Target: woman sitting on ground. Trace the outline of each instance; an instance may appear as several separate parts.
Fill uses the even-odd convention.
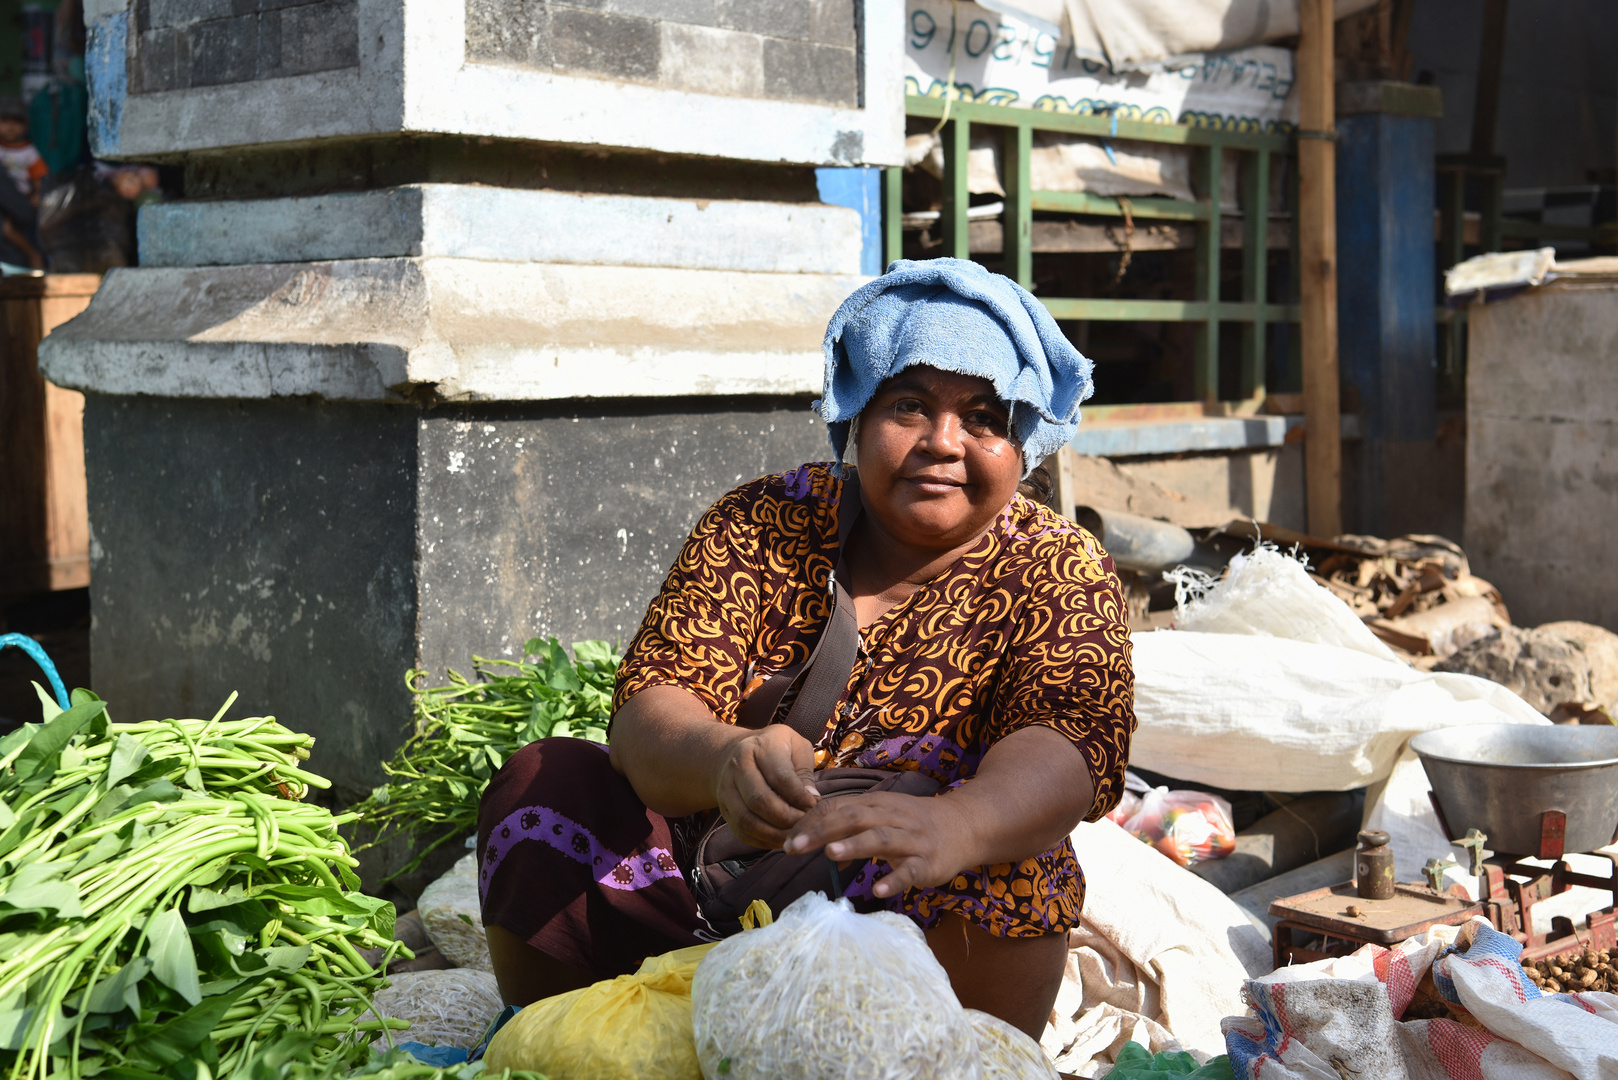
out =
[[[1032,295],[969,261],[900,262],[846,300],[828,327],[823,415],[840,465],[811,465],[739,486],[700,519],[629,647],[618,676],[608,753],[582,740],[547,739],[519,751],[492,780],[479,811],[480,892],[495,972],[508,1003],[520,1004],[635,970],[644,957],[716,938],[687,885],[695,842],[719,814],[743,841],[792,853],[820,851],[841,865],[871,861],[848,879],[846,894],[859,907],[899,910],[919,924],[965,1006],[991,1012],[1038,1038],[1050,1012],[1082,907],[1085,881],[1067,834],[1082,820],[1096,820],[1118,803],[1134,725],[1132,672],[1123,598],[1109,559],[1088,533],[1018,492],[1022,479],[1073,435],[1092,369]],[[782,722],[751,729],[737,724],[743,701],[780,671],[805,663],[830,614],[828,583],[850,514],[840,576],[857,613],[860,648],[840,704],[812,742]],[[933,798],[882,791],[821,800],[811,784],[814,769],[843,766],[920,771],[943,786]]]

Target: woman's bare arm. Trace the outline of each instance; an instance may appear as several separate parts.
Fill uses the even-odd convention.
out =
[[[886,862],[891,870],[873,886],[876,897],[890,897],[912,887],[942,885],[967,868],[1000,863],[1014,863],[1052,849],[1080,822],[1093,806],[1094,787],[1082,753],[1068,738],[1053,729],[1035,725],[1014,732],[990,747],[972,781],[942,796],[926,798],[884,792],[830,799],[791,828],[784,847],[792,853],[825,848],[827,856],[839,862],[867,858]]]
[[[648,808],[670,818],[717,807],[738,837],[759,847],[778,848],[789,830],[819,799],[812,785],[813,747],[788,727],[777,724],[755,731],[720,722],[694,694],[674,685],[657,685],[635,694],[614,714],[609,749],[612,766],[629,781]]]

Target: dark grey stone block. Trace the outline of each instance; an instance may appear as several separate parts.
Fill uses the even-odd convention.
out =
[[[405,737],[411,709],[403,675],[412,668],[469,670],[471,655],[515,656],[529,636],[628,641],[696,517],[726,490],[750,478],[830,456],[823,429],[802,400],[681,400],[434,408],[311,401],[188,401],[89,394],[85,422],[92,550],[92,683],[119,719],[211,715],[233,690],[241,692],[235,715],[269,714],[319,739],[310,767],[334,781],[333,804],[353,802],[382,779],[380,765]]]
[[[859,0],[809,0],[811,13],[809,39],[818,43],[852,48],[857,46],[856,29],[859,17]]]
[[[135,0],[134,10],[135,20],[135,26],[137,33],[143,33],[152,29],[151,16],[151,0]]]
[[[553,9],[551,19],[553,64],[558,68],[635,80],[656,80],[660,58],[660,37],[657,23],[651,20],[558,6]]]
[[[723,28],[797,40],[809,39],[811,26],[811,0],[719,0],[719,25]]]
[[[178,41],[183,39],[183,32],[168,28],[162,28],[141,33],[137,40],[135,68],[131,80],[133,92],[154,92],[174,89],[180,86],[176,72],[176,49]]]
[[[345,803],[377,782],[377,762],[395,748],[410,706],[402,675],[415,660],[415,414],[407,409],[330,403],[183,401],[88,394],[84,427],[89,498],[96,539],[92,561],[92,677],[118,720],[211,715],[236,690],[235,716],[269,714],[318,738],[311,766],[336,784]]]
[[[490,407],[432,411],[422,421],[419,450],[422,663],[430,670],[465,666],[472,650],[487,656],[515,656],[528,636],[556,635],[563,643],[593,637],[627,644],[696,518],[724,492],[754,477],[831,457],[824,429],[803,401],[746,403],[673,401],[586,409]]]
[[[764,80],[766,96],[777,99],[801,100],[837,106],[854,107],[858,102],[858,73],[853,49],[767,38],[764,43]]]
[[[185,26],[202,21],[229,17],[234,14],[233,7],[235,0],[149,0],[149,21],[152,28]]]
[[[545,0],[482,0],[467,4],[467,57],[468,61],[522,66],[544,70],[551,66],[550,25],[551,5]]]
[[[267,13],[261,17],[267,27],[273,19],[278,19],[280,30],[277,75],[294,75],[347,68],[358,65],[358,23],[357,0],[327,0],[323,3],[287,6],[275,14]]]
[[[259,26],[256,15],[199,22],[182,33],[188,39],[193,60],[189,80],[185,85],[202,86],[251,81],[258,75]]]

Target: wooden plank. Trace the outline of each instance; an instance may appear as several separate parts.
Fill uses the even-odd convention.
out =
[[[1131,321],[1200,321],[1207,319],[1208,305],[1199,302],[1164,300],[1143,300],[1092,298],[1074,299],[1041,297],[1041,301],[1056,319],[1064,320]]]
[[[1038,211],[1075,213],[1123,217],[1123,208],[1117,198],[1100,196],[1085,192],[1033,191],[1031,195],[1031,208]],[[1131,217],[1138,219],[1158,219],[1188,221],[1206,221],[1210,217],[1207,204],[1161,197],[1131,197]]]
[[[1055,318],[1062,320],[1204,322],[1211,317],[1212,306],[1204,302],[1190,301],[1095,298],[1042,298],[1041,301]],[[1295,322],[1301,319],[1301,306],[1280,304],[1257,305],[1243,302],[1222,302],[1216,306],[1218,321],[1239,322],[1254,321],[1262,306],[1265,322]]]
[[[1057,220],[1041,219],[1032,221],[1031,250],[1035,254],[1121,253],[1125,248],[1122,220],[1106,223],[1068,219]],[[1184,223],[1159,223],[1147,225],[1137,222],[1130,248],[1135,252],[1193,250],[1196,242],[1195,227]],[[970,249],[973,254],[1004,254],[1004,231],[998,219],[973,219],[969,223]],[[1225,217],[1221,227],[1221,246],[1226,250],[1243,249],[1253,224],[1236,217]],[[1287,251],[1291,242],[1291,223],[1284,219],[1271,219],[1265,225],[1268,250]],[[940,247],[937,239],[922,247]]]
[[[1247,399],[1263,395],[1266,378],[1266,344],[1267,330],[1263,305],[1268,297],[1268,248],[1267,211],[1269,200],[1270,153],[1262,150],[1255,154],[1244,155],[1242,176],[1244,205],[1247,212],[1242,224],[1244,228],[1243,259],[1243,301],[1259,305],[1254,322],[1242,325],[1240,396]]]
[[[944,166],[941,220],[944,256],[965,259],[970,257],[968,214],[970,197],[968,184],[970,136],[970,122],[963,116],[946,123],[943,134]]]
[[[1299,0],[1300,35],[1296,58],[1296,75],[1299,92],[1300,122],[1298,145],[1301,320],[1303,390],[1307,431],[1305,450],[1307,526],[1312,534],[1329,538],[1342,534],[1341,455],[1337,337],[1337,275],[1336,271],[1333,49],[1333,9],[1330,0]]]
[[[883,263],[884,268],[893,261],[903,257],[902,197],[903,167],[890,167],[883,170],[882,181]]]
[[[1032,145],[1032,131],[1028,126],[1020,125],[1004,131],[1003,151],[1005,200],[1003,239],[1004,273],[1025,288],[1032,288],[1032,210],[1030,186],[1030,160]]]
[[[1072,518],[1079,499],[1076,471],[1076,452],[1069,446],[1064,446],[1046,459],[1044,465],[1052,481],[1054,508],[1065,517]]]
[[[1117,119],[1115,132],[1111,114],[1070,114],[1034,109],[976,103],[957,100],[950,107],[950,118],[961,117],[975,123],[1010,126],[1026,124],[1035,130],[1046,130],[1085,136],[1189,146],[1205,146],[1220,140],[1233,149],[1253,150],[1266,148],[1274,152],[1287,152],[1290,144],[1288,136],[1255,132],[1237,132],[1181,125]],[[905,99],[906,115],[936,119],[943,116],[944,99],[908,94]]]
[[[82,428],[83,394],[47,383],[37,372],[37,348],[40,338],[86,308],[100,280],[99,275],[77,274],[27,278],[7,278],[0,282],[0,331],[4,352],[0,359],[0,520],[0,593],[10,594],[83,587],[89,583],[87,502]]]
[[[1221,250],[1218,226],[1221,219],[1223,145],[1216,142],[1197,154],[1197,166],[1202,173],[1200,186],[1207,206],[1205,219],[1198,224],[1193,297],[1208,304],[1205,320],[1195,333],[1193,363],[1193,396],[1198,400],[1212,401],[1218,399],[1219,369],[1219,317]]]
[[[1473,155],[1493,155],[1498,122],[1501,80],[1507,16],[1507,0],[1485,0],[1476,85],[1471,146]]]
[[[40,336],[38,295],[44,287],[33,287],[34,296],[13,297],[0,284],[0,594],[28,593],[48,587],[43,579],[47,562],[46,428],[45,385],[37,372],[35,353]]]

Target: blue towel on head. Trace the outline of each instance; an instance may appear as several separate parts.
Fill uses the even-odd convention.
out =
[[[1014,282],[969,260],[938,259],[923,261],[895,260],[884,274],[848,296],[831,320],[824,340],[825,376],[823,396],[814,405],[827,424],[836,460],[842,461],[852,420],[865,408],[882,382],[910,366],[922,365],[990,380],[998,397],[1010,407],[1011,438],[1023,449],[1025,475],[1073,437],[1079,422],[1079,403],[1093,394],[1092,363],[1070,344],[1044,306]]]

